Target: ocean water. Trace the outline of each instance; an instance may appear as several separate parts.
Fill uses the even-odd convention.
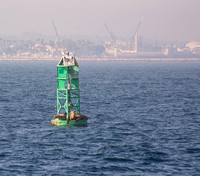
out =
[[[0,175],[149,175],[189,175],[200,175],[200,63],[163,63],[159,62],[139,63],[80,63],[81,113],[89,116],[88,127],[51,127],[50,122],[56,112],[56,68],[57,62],[0,62]]]

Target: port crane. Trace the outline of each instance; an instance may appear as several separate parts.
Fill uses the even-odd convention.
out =
[[[56,34],[56,38],[55,43],[57,47],[61,46],[62,43],[60,39],[59,34],[57,30],[56,26],[53,19],[52,18],[52,22],[54,30]]]
[[[116,42],[116,38],[114,34],[112,32],[108,27],[105,22],[104,20],[103,23],[105,27],[111,38],[113,43],[115,44]]]

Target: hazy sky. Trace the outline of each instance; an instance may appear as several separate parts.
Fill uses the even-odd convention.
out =
[[[115,35],[121,37],[128,37],[133,35],[138,23],[142,16],[144,17],[139,33],[141,35],[145,38],[167,40],[181,40],[200,41],[200,0],[0,0],[0,34],[21,34],[25,31],[33,31],[44,34],[51,35],[55,35],[53,28],[51,19],[53,18],[58,30],[60,34],[69,36],[72,35],[107,36],[109,36],[102,22],[103,19]]]

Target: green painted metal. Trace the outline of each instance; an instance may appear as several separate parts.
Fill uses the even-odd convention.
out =
[[[79,69],[78,65],[65,65],[67,66],[61,65],[57,65],[57,114],[64,113],[68,114],[67,115],[67,119],[69,119],[70,113],[72,109],[75,113],[80,114],[80,99],[79,80]]]
[[[68,120],[55,119],[54,121],[54,125],[52,126],[87,126],[87,120],[82,120],[78,121],[74,120],[66,121]]]

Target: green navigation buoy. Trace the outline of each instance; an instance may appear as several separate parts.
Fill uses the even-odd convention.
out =
[[[87,121],[88,117],[80,114],[80,99],[79,78],[79,67],[77,62],[75,58],[72,53],[68,52],[64,52],[62,57],[57,66],[57,115],[55,115],[53,120],[51,120],[51,124],[55,126],[60,126],[81,125],[87,125]]]

